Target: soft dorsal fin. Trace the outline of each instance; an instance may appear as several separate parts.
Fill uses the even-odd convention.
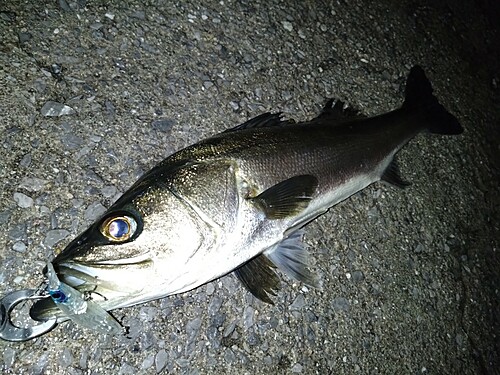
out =
[[[298,175],[283,181],[269,188],[254,198],[250,198],[258,208],[262,210],[268,219],[281,219],[298,214],[306,208],[310,202],[318,184],[317,177],[310,175]]]
[[[280,284],[279,278],[274,270],[275,267],[271,261],[265,256],[261,254],[246,263],[238,268],[234,272],[237,277],[248,290],[257,298],[267,303],[273,304],[270,295],[275,296]]]
[[[327,119],[333,121],[335,125],[337,123],[341,123],[346,121],[359,119],[365,117],[356,109],[346,106],[344,102],[330,98],[327,102],[323,108],[322,111],[317,118],[322,120]]]
[[[225,130],[223,133],[231,132],[246,129],[267,127],[276,126],[293,123],[294,122],[290,120],[282,121],[282,112],[276,113],[265,112],[267,113],[262,114],[251,119],[242,124],[236,126],[230,129]]]

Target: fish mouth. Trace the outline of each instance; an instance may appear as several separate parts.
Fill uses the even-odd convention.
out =
[[[146,256],[139,256],[127,259],[85,262],[81,262],[65,260],[54,265],[59,280],[83,293],[86,299],[96,302],[107,311],[128,306],[128,302],[134,297],[140,294],[147,285],[147,278],[144,278],[144,273],[152,269],[154,264],[153,260]],[[37,321],[45,321],[55,317],[61,322],[69,319],[61,310],[51,298],[45,298],[34,303],[30,310],[30,317]]]

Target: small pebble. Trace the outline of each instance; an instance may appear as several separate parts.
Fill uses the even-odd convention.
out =
[[[16,358],[16,351],[10,347],[9,346],[5,346],[5,348],[3,351],[3,355],[4,369],[8,369],[12,367]]]
[[[62,229],[54,229],[47,232],[43,244],[50,249],[51,249],[58,243],[64,239],[70,234],[68,230]]]
[[[294,301],[290,306],[290,309],[293,310],[298,310],[302,309],[305,305],[306,304],[305,299],[303,294],[298,294]]]
[[[210,296],[211,295],[214,293],[215,289],[215,287],[213,283],[208,283],[206,286],[206,294]]]
[[[156,354],[155,359],[155,367],[156,373],[160,373],[165,367],[167,363],[168,359],[168,355],[166,351],[163,349],[162,349]]]
[[[58,4],[61,9],[65,11],[71,11],[71,9],[66,0],[58,0]]]
[[[208,312],[210,316],[213,316],[220,308],[222,304],[222,300],[219,296],[215,295],[216,296],[213,296],[208,307]]]
[[[89,221],[93,221],[100,217],[106,210],[106,208],[99,202],[94,202],[88,206],[84,213],[84,219]]]
[[[75,113],[74,109],[64,104],[56,102],[51,101],[47,101],[43,106],[40,111],[43,116],[48,117],[57,117],[67,115],[71,115]]]
[[[158,130],[162,132],[167,132],[171,130],[175,123],[175,121],[171,119],[158,119],[153,121],[152,122],[151,124],[153,129]]]
[[[196,335],[201,327],[202,321],[200,317],[197,317],[193,319],[186,324],[186,333],[190,336]]]
[[[32,177],[26,177],[21,180],[19,187],[31,192],[36,192],[41,191],[48,181],[43,179]]]
[[[98,30],[102,28],[105,25],[99,22],[96,22],[92,24],[91,23],[90,28],[93,30]]]
[[[237,111],[240,107],[239,103],[235,101],[232,101],[229,103],[231,107],[234,110],[232,111]]]
[[[254,322],[254,315],[255,311],[252,306],[246,306],[244,311],[243,318],[243,326],[245,330],[246,330],[253,326]]]
[[[38,359],[30,371],[30,374],[40,374],[40,375],[45,373],[45,369],[48,363],[49,357],[49,353],[45,352]]]
[[[19,43],[21,44],[26,42],[32,39],[32,34],[28,32],[19,32],[18,35]]]
[[[288,21],[283,21],[282,24],[285,30],[289,31],[289,32],[293,31],[293,25]]]
[[[100,190],[102,195],[107,198],[110,198],[117,194],[117,188],[114,186],[110,185],[104,187]]]
[[[341,311],[345,312],[349,311],[350,307],[350,303],[349,302],[346,298],[342,297],[338,297],[334,299],[332,303],[333,307],[337,312]]]
[[[185,368],[189,366],[189,360],[185,358],[180,358],[176,360],[177,365],[182,368]]]
[[[296,364],[292,366],[291,371],[293,373],[301,373],[303,371],[303,367],[300,363],[296,363]]]
[[[364,276],[363,272],[359,270],[356,270],[352,272],[352,280],[355,282],[360,282],[364,280]]]
[[[232,334],[236,327],[236,320],[233,320],[225,329],[223,335],[224,337],[228,337]]]
[[[118,372],[119,375],[133,375],[137,374],[137,369],[128,363],[126,362],[124,362],[121,366]]]
[[[65,368],[71,365],[73,361],[73,356],[71,352],[68,348],[65,348],[62,353],[59,357],[59,362],[63,368]]]
[[[11,212],[7,210],[5,211],[0,212],[0,224],[4,224],[8,222],[10,218],[11,214]]]
[[[10,240],[16,241],[23,240],[26,236],[26,224],[24,223],[19,223],[21,224],[14,225],[9,231],[8,235]]]
[[[23,242],[19,241],[20,242],[15,242],[12,247],[12,248],[14,251],[22,253],[25,252],[27,247],[26,246]]]
[[[87,370],[87,365],[88,357],[89,355],[87,350],[86,349],[82,349],[82,350],[79,362],[79,367],[85,370],[86,368]]]
[[[143,20],[147,17],[145,17],[145,12],[142,10],[138,10],[131,14],[131,17],[136,18],[142,20]]]
[[[116,109],[114,105],[111,101],[107,100],[105,102],[105,107],[107,116],[112,117],[116,114]]]
[[[143,361],[141,365],[141,369],[144,370],[146,370],[153,366],[155,359],[155,355],[153,354],[148,355]]]
[[[236,361],[236,357],[234,353],[231,349],[227,349],[224,354],[224,358],[225,362],[229,363],[230,364],[234,363]]]
[[[14,200],[20,208],[28,208],[32,206],[34,202],[32,198],[22,193],[17,192],[15,193],[14,194]]]
[[[145,306],[141,307],[139,312],[139,316],[143,321],[148,322],[152,321],[155,317],[157,313],[158,309],[156,307],[152,306]]]
[[[20,162],[20,165],[23,167],[29,167],[31,164],[32,158],[30,153],[28,153],[24,155]]]
[[[77,135],[73,133],[63,133],[60,138],[62,145],[67,149],[72,150],[81,149],[82,147],[84,142],[82,138]]]

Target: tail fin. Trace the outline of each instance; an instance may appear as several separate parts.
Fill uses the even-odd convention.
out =
[[[403,106],[405,108],[421,112],[423,119],[426,123],[429,131],[432,133],[447,135],[453,135],[462,133],[463,129],[456,118],[443,107],[438,101],[436,97],[432,94],[433,90],[431,85],[422,68],[417,65],[411,69],[407,80],[405,92],[405,100]]]

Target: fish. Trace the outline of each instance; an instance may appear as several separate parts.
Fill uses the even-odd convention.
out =
[[[404,102],[399,108],[371,118],[337,100],[330,99],[317,117],[309,121],[297,123],[284,119],[281,113],[264,113],[242,124],[180,150],[163,160],[140,178],[106,212],[53,259],[52,264],[61,285],[72,287],[105,311],[132,306],[190,290],[232,272],[256,298],[271,304],[280,287],[279,270],[294,279],[312,286],[320,286],[320,278],[308,268],[308,256],[303,242],[304,226],[343,200],[380,180],[399,187],[409,185],[400,175],[395,156],[404,145],[421,132],[443,135],[459,135],[463,129],[456,117],[446,110],[433,94],[433,89],[422,68],[417,65],[411,69],[406,82]],[[41,321],[56,317],[59,323],[69,318],[51,298],[35,302],[30,311],[31,318]]]

